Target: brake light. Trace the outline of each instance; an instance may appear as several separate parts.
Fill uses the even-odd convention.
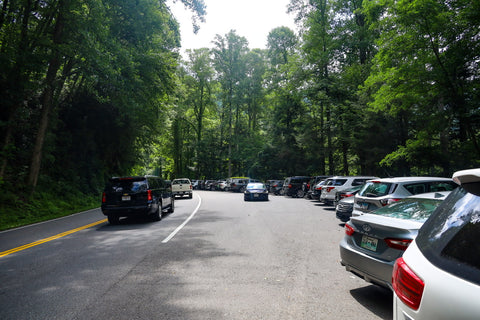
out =
[[[317,186],[316,190],[322,190],[322,186],[318,187]]]
[[[102,203],[106,203],[106,194],[107,193],[103,192],[102,197]]]
[[[329,192],[334,189],[336,188],[334,187],[326,187],[326,191]]]
[[[412,239],[397,239],[387,238],[383,240],[387,243],[387,244],[389,247],[400,250],[406,250],[412,241]]]
[[[152,191],[150,190],[151,189],[147,190],[147,199],[148,201],[152,201],[153,199],[152,195]]]
[[[289,183],[288,188],[292,188],[292,185],[290,184]]]
[[[380,200],[380,203],[383,205],[381,206],[386,206],[390,204],[398,201],[402,199],[395,198],[391,198],[389,199],[384,199]]]
[[[340,196],[343,198],[345,198],[354,196],[354,194],[345,194]]]
[[[418,310],[421,302],[422,297],[425,284],[408,266],[402,258],[398,258],[395,263],[392,275],[392,285],[395,292],[399,299],[409,307],[414,310]]]
[[[349,225],[350,224],[345,224],[345,234],[349,236],[352,236],[355,232],[354,228]]]
[[[193,186],[191,184],[190,187],[191,191],[193,188]]]

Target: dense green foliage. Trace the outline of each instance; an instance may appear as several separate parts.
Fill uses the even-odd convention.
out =
[[[76,198],[98,196],[107,176],[152,173],[171,178],[185,176],[195,179],[212,179],[233,176],[249,176],[264,179],[306,174],[432,175],[449,176],[455,170],[479,166],[480,152],[479,64],[480,58],[480,6],[477,0],[291,0],[290,9],[299,24],[299,34],[283,26],[272,30],[266,39],[267,49],[250,49],[248,40],[234,31],[213,38],[214,47],[191,50],[182,58],[179,53],[179,28],[165,1],[95,0],[0,0],[0,149],[0,186],[4,191],[1,216],[11,208],[32,212],[31,204],[39,199],[68,199],[68,194],[76,194]],[[203,0],[180,0],[186,7],[194,12],[194,30],[204,18],[205,6]]]

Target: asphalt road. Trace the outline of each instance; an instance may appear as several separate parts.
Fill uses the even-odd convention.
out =
[[[122,221],[120,225],[110,227],[99,210],[93,210],[54,221],[0,233],[0,319],[126,319],[180,319],[184,320],[213,319],[276,319],[392,319],[392,295],[390,291],[369,284],[345,271],[339,262],[339,242],[343,236],[343,227],[332,208],[310,200],[271,196],[269,202],[243,202],[243,194],[205,191],[195,191],[193,199],[177,199],[175,211],[157,223],[139,219]]]

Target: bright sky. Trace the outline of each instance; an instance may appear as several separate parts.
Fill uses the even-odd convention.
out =
[[[205,0],[207,14],[205,18],[206,22],[200,24],[200,31],[196,34],[193,33],[191,18],[191,13],[185,9],[183,5],[179,2],[172,6],[172,11],[177,20],[180,24],[182,41],[182,50],[199,48],[204,47],[213,47],[212,42],[217,33],[224,37],[231,29],[236,30],[237,35],[244,37],[248,40],[250,49],[257,48],[266,48],[267,36],[272,29],[282,26],[286,26],[296,31],[294,20],[294,15],[286,13],[288,4],[290,0]]]

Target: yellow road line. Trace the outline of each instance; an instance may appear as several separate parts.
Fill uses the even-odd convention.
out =
[[[51,237],[39,240],[19,247],[11,249],[6,251],[0,252],[0,257],[3,257],[13,253],[27,249],[47,242],[60,238],[79,231],[86,229],[99,224],[103,223],[107,221],[107,219],[104,219],[99,221],[74,229],[55,235]]]

